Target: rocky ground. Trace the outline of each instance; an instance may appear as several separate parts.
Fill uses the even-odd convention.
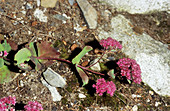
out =
[[[132,85],[115,81],[117,88],[115,94],[112,98],[108,95],[100,97],[95,94],[95,89],[90,88],[90,85],[81,88],[81,83],[74,69],[71,68],[68,64],[60,62],[56,62],[50,66],[54,71],[58,72],[61,76],[65,78],[67,83],[67,87],[63,88],[57,88],[62,97],[61,101],[54,102],[51,95],[50,91],[42,84],[40,80],[42,72],[46,69],[45,67],[40,71],[28,71],[20,73],[13,81],[0,85],[0,98],[9,95],[16,96],[17,100],[17,105],[25,104],[30,100],[34,101],[36,100],[42,104],[45,111],[67,111],[75,111],[79,110],[92,111],[96,110],[101,111],[111,111],[115,110],[122,111],[129,111],[133,109],[133,111],[138,108],[139,111],[166,111],[170,110],[170,98],[157,95],[155,92],[143,83],[140,85],[132,84]],[[98,44],[98,33],[96,29],[89,29],[86,22],[81,10],[77,3],[75,3],[71,6],[67,0],[59,0],[56,4],[55,8],[49,8],[39,7],[40,10],[47,10],[43,13],[48,17],[47,22],[42,21],[35,17],[34,12],[38,7],[36,1],[32,0],[0,0],[0,37],[5,36],[5,38],[12,40],[22,47],[22,45],[31,41],[37,41],[41,40],[48,41],[54,43],[61,54],[61,57],[64,58],[69,59],[77,54],[77,52],[71,50],[71,45],[76,44],[78,48],[83,48],[87,44],[96,48],[99,46],[94,46],[94,44]],[[137,14],[133,15],[123,12],[121,12],[125,17],[131,20],[134,25],[130,24],[134,29],[135,33],[140,33],[145,32],[155,39],[165,44],[170,44],[170,35],[169,31],[170,21],[168,21],[169,17],[168,13],[164,12],[157,13],[144,15],[139,15]],[[105,31],[109,31],[110,27],[109,25],[111,17],[115,16],[121,13],[113,9],[109,6],[99,2],[98,0],[94,0],[92,1],[88,0],[92,6],[96,9],[98,17],[98,27],[105,27]],[[92,60],[95,56],[93,52],[90,57],[89,55],[84,59],[88,59]],[[119,52],[117,59],[126,56]],[[106,11],[110,12],[108,17]],[[83,94],[83,97],[79,96]],[[42,20],[46,20],[45,18]]]

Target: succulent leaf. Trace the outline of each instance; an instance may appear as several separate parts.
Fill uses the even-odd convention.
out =
[[[4,62],[3,58],[0,58],[0,68],[4,66]]]
[[[0,84],[3,84],[5,82],[9,82],[11,79],[11,73],[7,66],[3,65],[0,69]]]
[[[83,56],[88,52],[92,50],[93,48],[90,46],[85,46],[81,52],[74,58],[73,57],[72,63],[74,64],[78,64]]]
[[[29,61],[32,54],[31,54],[30,50],[26,49],[28,48],[24,48],[20,50],[16,53],[16,54],[14,58],[14,60],[18,61],[17,62],[17,66],[18,65],[25,62],[25,61]]]
[[[82,68],[81,70],[81,68],[77,66],[79,64],[76,64],[76,69],[78,72],[82,80],[83,84],[84,87],[87,83],[88,85],[89,79],[89,78],[83,70]]]
[[[114,79],[115,79],[114,70],[115,69],[111,69],[108,73],[108,75]]]
[[[58,51],[53,48],[51,43],[44,41],[39,42],[41,43],[37,43],[38,53],[38,57],[51,58],[55,58],[59,57],[60,53],[58,52],[56,52]],[[44,64],[47,65],[49,65],[53,63],[54,62],[56,61],[50,60],[42,60],[40,59],[39,61]]]
[[[4,52],[5,51],[9,52],[11,49],[11,47],[9,43],[7,43],[6,39],[3,44],[2,44],[4,48]]]

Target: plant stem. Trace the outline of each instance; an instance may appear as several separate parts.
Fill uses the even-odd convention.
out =
[[[59,58],[55,58],[45,57],[36,57],[37,59],[50,60],[56,60],[66,62],[71,64],[72,62],[71,61]],[[82,68],[82,69],[87,71],[93,73],[100,75],[105,75],[105,74],[91,70],[86,67],[80,66],[82,65],[76,65],[81,68]]]
[[[88,68],[89,68],[93,66],[101,60],[106,52],[105,50],[104,52],[98,60],[94,63],[89,66],[85,67]]]

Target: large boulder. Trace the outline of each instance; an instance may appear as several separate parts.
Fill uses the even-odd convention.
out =
[[[138,13],[140,14],[153,12],[158,11],[169,11],[170,7],[170,1],[168,0],[99,0],[102,2],[106,3],[110,5],[114,8],[118,10],[116,11],[124,11],[128,12],[132,14]]]
[[[113,29],[109,32],[104,31],[101,27],[98,30],[99,34],[99,38],[101,39],[105,38],[110,37],[119,41],[122,41],[123,48],[122,51],[131,58],[136,60],[139,65],[140,65],[142,73],[142,78],[143,82],[147,84],[156,92],[161,95],[166,96],[170,96],[170,58],[169,60],[170,55],[170,51],[168,50],[168,46],[160,42],[155,40],[151,37],[145,33],[138,34],[134,32],[133,28],[128,23],[132,24],[131,22],[122,15],[116,15],[118,16],[112,18],[111,20],[111,24]]]

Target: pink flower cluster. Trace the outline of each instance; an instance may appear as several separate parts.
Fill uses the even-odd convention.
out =
[[[107,81],[107,83],[104,78],[100,78],[102,79],[98,79],[96,84],[97,85],[93,84],[93,87],[96,88],[96,93],[100,95],[98,96],[102,96],[105,91],[106,93],[106,90],[109,95],[110,93],[110,96],[113,96],[114,92],[115,92],[116,88],[115,84],[111,81]]]
[[[43,110],[42,105],[36,101],[35,102],[31,101],[29,101],[27,105],[23,107],[27,110],[25,111],[38,111]]]
[[[113,48],[111,49],[116,49],[117,48],[122,49],[122,45],[116,40],[111,38],[112,37],[110,37],[106,39],[103,39],[100,41],[100,45],[104,47],[106,49]]]
[[[0,54],[1,58],[2,56],[5,57],[8,55],[7,51],[1,51]]]
[[[135,60],[128,58],[122,58],[124,59],[120,59],[117,63],[121,70],[121,74],[122,76],[126,76],[128,78],[126,79],[133,80],[133,82],[138,83],[136,84],[140,84],[142,80],[141,77],[141,70],[139,64],[137,64]]]
[[[10,111],[14,111],[16,110],[9,106],[11,105],[15,105],[16,101],[16,98],[14,97],[8,96],[10,97],[5,97],[0,99],[0,111],[8,111],[6,110],[10,109]]]

